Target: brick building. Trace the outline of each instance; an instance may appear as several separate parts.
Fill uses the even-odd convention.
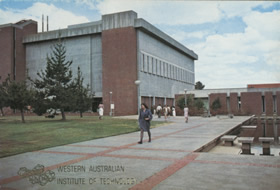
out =
[[[204,107],[208,110],[210,106],[210,112],[212,115],[223,114],[245,115],[268,116],[280,116],[280,83],[273,84],[264,84],[250,85],[246,88],[217,89],[193,90],[187,92],[187,96],[192,95],[196,99],[201,99],[204,103]],[[216,99],[219,99],[221,107],[216,110],[212,110],[211,106]],[[176,95],[177,99],[183,96],[184,92],[179,93],[181,94]],[[178,111],[180,109],[177,107]]]
[[[30,20],[23,20],[14,24],[8,24],[0,25],[0,52],[1,50],[0,57],[0,83],[6,79],[9,74],[13,80],[19,81],[25,79],[26,67],[25,47],[22,42],[24,37],[28,35],[37,33],[37,22]]]
[[[32,32],[18,40],[23,49],[23,56],[19,60],[24,61],[24,67],[21,68],[21,76],[24,76],[26,70],[31,78],[35,78],[38,71],[45,69],[46,61],[46,55],[51,52],[51,45],[57,41],[60,34],[63,39],[67,50],[67,60],[73,60],[72,69],[73,73],[76,73],[77,67],[81,68],[85,83],[90,85],[91,91],[94,96],[95,105],[102,101],[105,107],[105,114],[109,114],[110,110],[110,105],[114,103],[114,115],[125,115],[136,114],[139,106],[140,102],[144,102],[151,106],[159,103],[173,105],[174,103],[175,94],[184,89],[190,90],[194,89],[195,76],[194,69],[194,61],[199,58],[195,53],[173,39],[143,19],[137,17],[137,13],[130,11],[112,14],[103,15],[100,21],[68,26],[67,28],[58,30],[39,33]],[[14,68],[8,68],[14,65],[4,61],[5,68],[2,74],[9,72]],[[0,40],[1,47],[5,43],[11,44],[12,42],[4,42],[1,35]],[[134,82],[140,81],[138,87]],[[24,77],[18,77],[19,80]]]

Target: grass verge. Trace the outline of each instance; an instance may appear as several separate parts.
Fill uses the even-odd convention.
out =
[[[35,116],[30,116],[26,117],[26,123],[21,123],[20,117],[0,117],[0,157],[4,157],[26,152],[34,151],[56,146],[79,142],[100,138],[111,136],[139,131],[138,125],[136,120],[128,119],[114,119],[109,117],[105,117],[101,120],[94,116],[88,116],[81,118],[77,116],[67,116],[67,121],[61,121],[60,118],[51,119],[47,119],[43,117]],[[162,124],[164,122],[153,121],[151,127],[153,128]]]

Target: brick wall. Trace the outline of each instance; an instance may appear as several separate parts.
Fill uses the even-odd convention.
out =
[[[248,84],[247,87],[250,88],[279,88],[280,87],[280,83],[273,83],[271,84]]]
[[[142,95],[141,99],[141,103],[145,103],[149,108],[150,110],[151,108],[153,105],[152,106],[153,97],[143,97]]]
[[[267,116],[272,116],[274,112],[273,111],[273,93],[271,92],[265,92],[265,112]]]
[[[277,109],[276,107],[277,115],[280,116],[280,91],[277,91],[276,94],[276,102],[277,106],[276,104]],[[278,129],[280,130],[280,126]]]
[[[262,114],[262,96],[261,92],[243,92],[245,93],[241,93],[241,109],[243,114],[248,115],[254,114],[258,116]]]
[[[158,106],[160,104],[162,107],[164,104],[164,98],[162,98],[156,97],[155,100],[155,105]]]
[[[238,103],[238,94],[236,93],[230,93],[230,110],[231,114],[237,115],[239,114]]]
[[[175,101],[171,98],[166,98],[166,105],[170,106],[169,107],[173,106],[173,101]]]
[[[227,94],[225,93],[213,93],[209,95],[210,97],[210,112],[212,115],[223,114],[228,114],[227,101]],[[220,100],[221,108],[217,110],[214,110],[211,108],[213,103],[218,97]]]
[[[4,28],[0,28],[0,47],[1,51],[0,56],[0,75],[1,77],[0,82],[3,82],[9,74],[12,74],[13,53],[13,27],[6,27]]]
[[[15,74],[15,80],[20,81],[25,79],[26,69],[26,57],[25,47],[23,43],[22,43],[24,35],[25,36],[31,34],[37,33],[37,23],[32,22],[26,25],[21,28],[11,26],[0,28],[0,47],[1,51],[0,56],[0,76],[2,76],[0,80],[0,82],[2,81],[10,74],[12,79],[13,79]],[[15,73],[14,72],[14,60],[15,62]],[[16,53],[15,57],[15,61],[14,58],[14,52]]]
[[[103,63],[102,67],[103,73],[102,77],[103,93],[103,101],[105,108],[105,114],[108,114],[110,110],[110,96],[109,92],[112,92],[112,100],[115,105],[115,115],[126,115],[137,114],[137,87],[134,82],[137,80],[137,41],[136,30],[132,27],[128,27],[124,28],[120,28],[116,29],[106,30],[102,32],[102,57]]]

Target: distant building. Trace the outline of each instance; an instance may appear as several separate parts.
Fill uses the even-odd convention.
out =
[[[182,90],[186,89],[190,90],[194,89],[195,77],[194,62],[199,57],[193,52],[143,19],[137,17],[137,13],[130,11],[125,12],[103,15],[100,21],[68,26],[68,28],[64,29],[39,33],[34,32],[30,32],[21,39],[14,39],[21,47],[22,58],[16,57],[15,61],[10,54],[11,63],[0,61],[1,66],[5,64],[5,69],[0,71],[3,76],[8,73],[15,75],[15,79],[22,80],[26,71],[31,78],[37,77],[36,73],[46,67],[46,55],[51,52],[51,45],[57,41],[59,34],[65,40],[65,44],[67,51],[67,60],[73,60],[72,70],[75,74],[79,65],[84,77],[84,82],[90,85],[91,93],[95,95],[94,104],[96,106],[102,101],[104,105],[104,113],[109,115],[110,109],[110,104],[114,105],[113,115],[124,115],[137,114],[140,102],[144,102],[149,106],[160,104],[164,104],[175,105],[174,97]],[[6,41],[0,34],[0,43],[1,47],[12,46],[14,40]],[[139,87],[135,83],[135,81],[140,81]],[[37,24],[33,20],[34,25],[37,31]],[[18,65],[25,65],[18,70]],[[16,62],[21,60],[22,64]],[[1,54],[2,57],[8,58]],[[3,24],[0,28],[4,28]]]
[[[187,91],[187,96],[192,95],[196,99],[200,99],[204,102],[204,106],[206,110],[210,110],[211,115],[222,114],[246,115],[267,116],[280,116],[280,83],[275,83],[273,84],[249,84],[247,88],[233,88],[217,89],[213,89],[195,90]],[[221,108],[217,110],[212,110],[211,106],[218,97],[221,105]],[[185,96],[185,92],[181,91],[180,93],[176,95],[177,101],[180,97]],[[192,114],[197,114],[196,112]]]

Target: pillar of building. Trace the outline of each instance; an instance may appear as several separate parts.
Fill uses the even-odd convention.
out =
[[[112,100],[114,103],[115,108],[114,113],[116,115],[126,115],[137,114],[137,86],[134,84],[137,79],[137,34],[135,28],[133,27],[135,18],[137,18],[137,14],[133,12],[127,12],[118,14],[104,15],[102,17],[103,26],[102,37],[102,58],[103,62],[102,67],[103,73],[102,77],[103,93],[103,101],[105,108],[105,114],[108,114],[110,110],[110,92],[112,92]]]

